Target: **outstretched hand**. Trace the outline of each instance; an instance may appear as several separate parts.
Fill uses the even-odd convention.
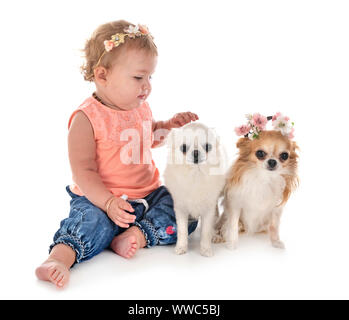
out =
[[[181,112],[183,113],[178,113],[173,116],[168,122],[169,122],[169,127],[172,128],[178,128],[183,126],[186,124],[192,122],[190,121],[195,121],[199,119],[198,115],[194,114],[196,113],[188,112]]]

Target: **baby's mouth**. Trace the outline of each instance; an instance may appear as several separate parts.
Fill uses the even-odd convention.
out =
[[[144,100],[145,100],[146,96],[147,95],[139,95],[138,98]]]

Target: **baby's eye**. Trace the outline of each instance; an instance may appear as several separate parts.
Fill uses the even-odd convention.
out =
[[[142,80],[143,78],[143,76],[135,76],[134,78],[137,80]],[[152,80],[152,76],[149,76],[149,80]]]

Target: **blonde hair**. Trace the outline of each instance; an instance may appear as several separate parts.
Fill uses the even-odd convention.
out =
[[[104,40],[111,40],[111,36],[117,33],[124,33],[124,30],[130,26],[136,26],[124,20],[118,20],[101,25],[95,30],[90,39],[87,40],[83,50],[85,61],[81,67],[81,71],[86,81],[94,81],[94,71],[100,58],[105,51]],[[150,35],[145,35],[131,39],[127,37],[124,43],[108,52],[106,52],[97,66],[102,66],[109,70],[115,60],[122,50],[133,49],[145,50],[153,56],[158,56],[157,48]]]

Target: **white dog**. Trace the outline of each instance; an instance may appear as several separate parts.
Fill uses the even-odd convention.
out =
[[[165,184],[173,198],[174,203],[174,207],[177,223],[177,243],[175,249],[176,254],[182,254],[186,253],[188,245],[188,221],[190,218],[197,219],[201,216],[201,230],[200,253],[204,256],[212,256],[213,254],[211,242],[213,234],[213,230],[218,212],[218,200],[223,190],[225,182],[226,164],[226,155],[225,151],[220,144],[219,140],[214,131],[202,124],[197,122],[188,124],[179,129],[173,129],[169,135],[167,141],[169,148],[168,162],[164,174]]]

